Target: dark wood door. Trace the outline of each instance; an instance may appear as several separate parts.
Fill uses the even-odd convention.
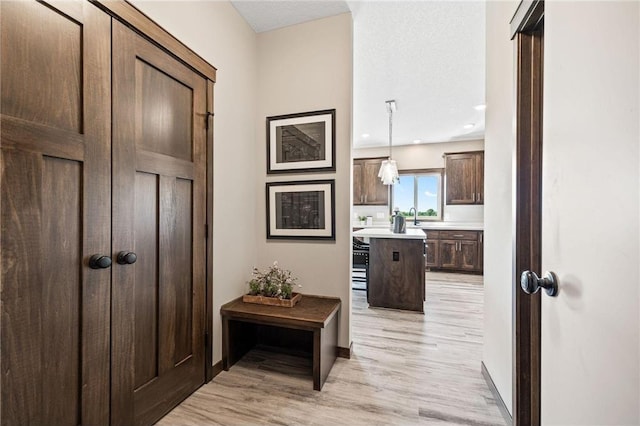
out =
[[[458,154],[450,154],[446,156],[446,204],[475,204],[477,195],[476,192],[476,157],[474,153],[462,153]]]
[[[452,240],[439,240],[440,250],[440,267],[445,268],[456,269],[458,264],[457,259],[457,253],[458,241]]]
[[[382,161],[382,159],[369,159],[364,161],[363,165],[364,181],[364,204],[371,205],[386,205],[388,202],[388,186],[383,184],[378,176]]]
[[[353,205],[360,205],[364,203],[363,186],[363,164],[361,160],[354,160],[353,169]]]
[[[88,2],[0,2],[1,52],[1,242],[1,317],[2,425],[54,425],[105,424],[109,422],[109,377],[110,269],[89,269],[88,260],[94,254],[110,255],[110,191],[110,113],[110,18]]]
[[[481,232],[478,232],[478,260],[477,262],[478,266],[478,270],[483,271],[484,254],[484,235],[483,231],[479,231]]]
[[[118,22],[113,22],[113,254],[132,251],[138,256],[135,264],[113,264],[112,334],[112,424],[152,424],[204,382],[205,283],[206,119],[206,80],[168,54]]]
[[[476,153],[475,170],[476,174],[475,175],[476,197],[475,196],[476,204],[484,204],[484,152]]]
[[[472,271],[478,269],[478,241],[463,240],[458,243],[458,257],[457,261],[459,269]]]
[[[432,240],[426,239],[426,268],[436,268],[440,266],[440,260],[439,262],[440,255],[440,251],[439,240]]]

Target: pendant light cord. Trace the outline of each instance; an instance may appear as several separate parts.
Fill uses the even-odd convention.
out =
[[[395,100],[388,100],[390,101],[386,101],[387,107],[389,114],[389,160],[391,160],[392,150],[392,123],[393,111],[395,107]]]
[[[393,114],[395,107],[395,100],[388,100],[386,104],[389,115],[389,155],[388,160],[382,161],[378,175],[384,185],[392,185],[399,181],[399,176],[396,161],[392,160],[392,136]]]
[[[393,109],[391,108],[391,104],[389,104],[389,159],[391,159],[392,151],[392,125]]]

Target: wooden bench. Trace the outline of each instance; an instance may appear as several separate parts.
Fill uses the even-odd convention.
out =
[[[243,302],[241,297],[221,306],[222,326],[222,357],[223,367],[226,371],[258,343],[290,349],[300,349],[312,355],[313,363],[313,388],[320,391],[336,359],[338,342],[338,321],[341,304],[340,298],[317,296],[304,294],[298,304],[292,308],[262,305]]]

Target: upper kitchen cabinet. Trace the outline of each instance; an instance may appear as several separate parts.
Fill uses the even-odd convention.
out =
[[[361,159],[354,159],[353,170],[353,205],[388,205],[389,193],[388,186],[382,184],[378,176],[381,164],[386,158],[365,158]]]
[[[476,151],[472,152],[445,154],[446,174],[446,204],[451,205],[480,204],[484,203],[484,151]]]

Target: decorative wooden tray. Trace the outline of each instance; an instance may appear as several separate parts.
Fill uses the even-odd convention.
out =
[[[286,307],[292,307],[302,298],[302,294],[293,292],[291,299],[281,299],[273,297],[269,297],[257,295],[249,295],[247,294],[243,295],[243,302],[275,306]]]

